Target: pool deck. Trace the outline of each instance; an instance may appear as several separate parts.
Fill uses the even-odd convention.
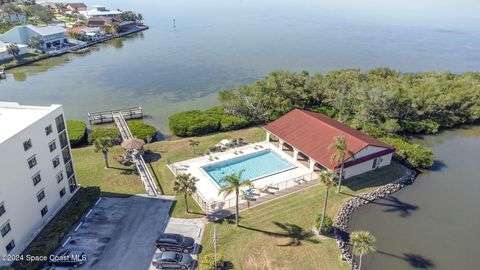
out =
[[[228,201],[224,208],[230,208],[231,204],[234,200],[235,194],[225,197],[219,194],[219,187],[215,182],[202,168],[204,166],[250,154],[268,149],[297,167],[267,176],[253,181],[253,185],[257,190],[269,185],[281,185],[289,180],[307,175],[311,175],[311,171],[299,161],[295,160],[290,156],[271,143],[267,142],[261,142],[230,149],[226,151],[212,154],[213,160],[208,156],[204,156],[172,164],[173,167],[180,171],[176,173],[189,173],[199,179],[197,183],[197,190],[206,201],[214,201],[219,202],[224,201]],[[258,194],[252,197],[259,201],[264,200],[261,198],[271,195],[270,193],[262,193],[254,192]],[[289,188],[292,184],[285,185],[285,188]],[[275,193],[283,191],[283,187],[282,190],[276,190]]]
[[[285,189],[279,190],[270,194],[258,197],[255,197],[248,202],[242,201],[239,205],[239,210],[240,212],[273,200],[278,199],[296,192],[302,191],[303,190],[314,186],[320,184],[319,178],[293,186]],[[214,221],[231,216],[235,213],[235,206],[232,207],[220,210],[208,215],[208,216],[204,218],[208,221]]]

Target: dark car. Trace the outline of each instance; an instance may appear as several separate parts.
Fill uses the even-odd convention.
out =
[[[155,246],[162,251],[177,251],[185,253],[189,253],[193,252],[195,246],[195,242],[193,238],[189,237],[185,237],[179,234],[165,233],[159,236],[155,243]]]
[[[65,250],[57,254],[53,254],[49,256],[49,260],[48,265],[51,266],[55,266],[74,267],[74,268],[78,267],[82,265],[86,262],[87,258],[87,256],[85,252],[72,250]]]
[[[170,251],[164,251],[166,252],[156,253],[154,256],[152,263],[152,265],[158,269],[162,269],[166,268],[170,269],[173,268],[188,269],[193,266],[194,259],[188,254],[186,254]]]

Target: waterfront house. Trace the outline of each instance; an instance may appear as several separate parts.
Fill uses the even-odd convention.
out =
[[[308,162],[311,170],[339,170],[341,163],[333,162],[331,158],[335,151],[329,147],[334,141],[334,137],[339,136],[344,136],[349,151],[354,154],[352,156],[346,155],[344,161],[344,179],[389,165],[395,149],[391,146],[367,135],[323,114],[299,109],[294,109],[278,119],[265,126],[268,141],[275,137],[279,148],[283,151],[287,151],[293,153],[294,160],[302,159]]]
[[[92,17],[102,16],[105,17],[109,18],[113,18],[118,15],[121,14],[121,11],[115,10],[110,10],[108,9],[104,6],[99,5],[95,5],[91,9],[84,11],[79,12],[88,19]]]
[[[92,17],[86,20],[86,25],[89,27],[111,27],[113,23],[113,19],[102,16],[94,16],[96,17]]]
[[[45,51],[62,48],[68,45],[68,39],[66,35],[66,29],[58,25],[53,25],[40,27],[32,25],[22,25],[20,26],[16,26],[0,36],[0,41],[7,43],[27,44],[29,39],[34,36],[40,36],[44,42],[43,46]]]
[[[0,60],[4,60],[9,59],[13,57],[12,55],[8,54],[7,50],[7,46],[11,44],[7,43],[5,43],[0,41]],[[28,48],[27,45],[19,44],[17,44],[20,50],[19,55],[22,55],[27,53],[28,52]]]
[[[65,6],[65,8],[71,12],[75,12],[76,11],[78,12],[83,11],[87,11],[87,7],[86,4],[82,3],[67,3]]]

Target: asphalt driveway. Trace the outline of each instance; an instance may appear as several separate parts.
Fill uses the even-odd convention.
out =
[[[155,198],[139,195],[126,198],[110,198],[102,197],[95,207],[72,230],[66,238],[63,245],[58,250],[68,249],[73,250],[80,250],[86,252],[88,260],[80,269],[102,270],[107,269],[125,270],[140,269],[149,269],[153,255],[155,251],[154,242],[158,235],[164,231],[169,219],[168,213],[174,199],[170,197],[159,197]]]

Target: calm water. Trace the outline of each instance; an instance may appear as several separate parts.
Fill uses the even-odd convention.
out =
[[[456,72],[480,70],[479,30],[480,18],[477,13],[480,8],[480,2],[469,0],[422,1],[406,0],[383,1],[377,0],[352,1],[342,0],[297,1],[245,0],[222,1],[218,0],[107,0],[88,0],[87,4],[103,4],[110,7],[135,10],[142,13],[151,29],[135,36],[111,42],[84,56],[68,55],[47,60],[31,66],[9,71],[7,80],[0,81],[0,100],[21,102],[27,104],[44,104],[59,103],[64,105],[68,118],[85,119],[87,112],[127,106],[142,105],[149,116],[148,120],[166,133],[167,116],[175,112],[193,108],[206,108],[217,103],[215,92],[264,77],[271,70],[286,69],[298,71],[305,69],[314,72],[351,67],[368,68],[387,66],[406,71],[447,70]],[[173,18],[177,26],[173,30]]]
[[[480,197],[480,169],[479,165],[480,155],[480,126],[443,132],[436,136],[429,136],[417,141],[433,149],[436,155],[434,168],[431,172],[420,175],[414,185],[400,191],[387,199],[360,209],[354,216],[351,225],[351,229],[365,229],[371,231],[377,238],[378,253],[367,256],[364,263],[365,269],[381,270],[386,269],[454,269],[463,270],[478,269],[478,245],[480,241],[480,217],[479,213]]]

